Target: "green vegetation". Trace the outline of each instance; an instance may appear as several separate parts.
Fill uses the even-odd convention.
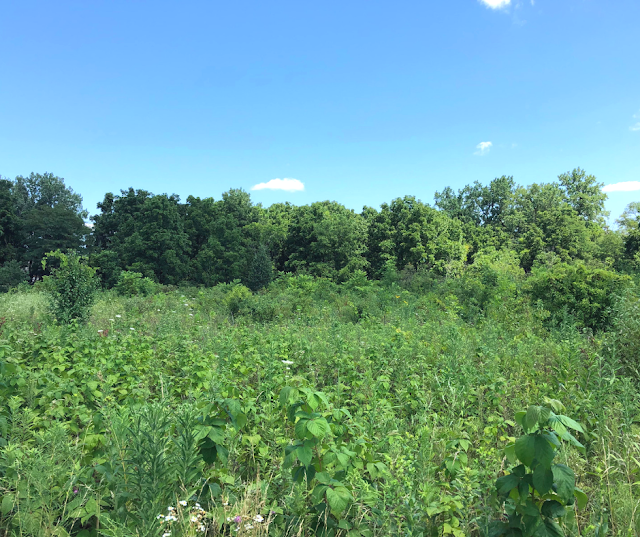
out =
[[[527,295],[528,278],[511,257],[486,255],[456,278],[437,278],[418,272],[396,276],[397,283],[379,284],[358,273],[342,284],[307,276],[281,276],[257,295],[238,283],[208,288],[159,289],[156,294],[127,296],[100,292],[86,324],[69,327],[50,322],[41,290],[8,294],[2,300],[1,384],[0,453],[1,528],[9,535],[162,535],[170,525],[172,535],[225,534],[239,528],[240,535],[488,535],[521,516],[534,517],[550,535],[634,535],[638,523],[636,475],[639,470],[638,391],[616,357],[636,342],[615,331],[583,334],[579,319],[565,316],[559,324],[549,323],[550,313]],[[630,321],[638,300],[628,289],[616,302],[609,320],[615,328]]]
[[[408,195],[359,214],[331,201],[300,207],[279,203],[266,209],[252,204],[247,192],[231,189],[220,201],[153,194],[132,189],[104,197],[92,231],[82,223],[81,199],[50,174],[0,181],[1,257],[0,346],[0,535],[50,537],[196,536],[201,535],[365,537],[384,536],[627,536],[640,534],[640,448],[639,407],[640,299],[637,292],[638,208],[632,203],[614,232],[604,224],[603,195],[595,179],[578,169],[549,184],[519,187],[508,177],[437,194],[435,209]]]

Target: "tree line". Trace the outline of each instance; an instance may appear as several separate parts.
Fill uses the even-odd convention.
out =
[[[249,194],[241,189],[231,189],[218,200],[189,196],[183,203],[177,195],[158,194],[130,188],[117,194],[107,193],[97,207],[99,212],[91,217],[92,227],[85,224],[88,214],[82,206],[82,197],[64,184],[64,180],[49,173],[0,179],[0,286],[4,291],[22,281],[37,282],[47,273],[42,261],[48,251],[75,251],[89,257],[89,264],[96,268],[105,288],[115,287],[124,272],[138,273],[163,285],[187,284],[209,286],[238,280],[254,290],[266,286],[276,272],[305,273],[341,282],[361,271],[371,279],[382,279],[387,271],[420,270],[439,275],[454,275],[473,263],[478,254],[492,250],[509,250],[516,253],[521,267],[528,272],[536,265],[558,263],[579,263],[600,269],[634,272],[640,261],[640,203],[630,203],[614,230],[607,225],[604,203],[607,197],[595,177],[578,168],[552,182],[520,186],[509,176],[498,177],[486,185],[476,182],[457,191],[448,187],[436,193],[434,206],[407,195],[375,208],[365,206],[359,214],[332,200],[300,206],[279,202],[267,208],[252,202]]]

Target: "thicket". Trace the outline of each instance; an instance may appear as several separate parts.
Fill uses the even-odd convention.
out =
[[[622,328],[634,322],[638,300],[631,286],[612,304],[611,330],[584,333],[576,317],[564,317],[559,324],[549,322],[552,313],[526,295],[527,277],[514,254],[482,254],[456,278],[434,276],[431,271],[388,272],[386,283],[372,282],[360,271],[343,283],[305,275],[282,275],[257,294],[238,283],[205,289],[185,288],[124,297],[112,291],[99,293],[86,324],[69,328],[50,322],[40,291],[6,294],[0,301],[0,396],[6,403],[0,410],[0,528],[8,535],[275,535],[414,536],[555,535],[634,535],[638,530],[638,389],[619,356],[632,360],[635,339]]]

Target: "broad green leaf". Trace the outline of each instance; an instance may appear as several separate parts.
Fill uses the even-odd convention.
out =
[[[539,462],[537,463],[544,465],[545,468],[550,468],[555,455],[555,451],[553,447],[550,443],[544,436],[540,435],[536,435],[534,440],[535,446],[535,454],[534,458]]]
[[[564,534],[560,526],[554,520],[549,518],[544,518],[544,527],[545,531],[543,534],[540,530],[536,532],[536,535],[542,537],[544,536],[549,537],[564,537]]]
[[[319,483],[327,484],[331,482],[331,476],[326,472],[318,472],[315,477]]]
[[[295,463],[298,458],[297,450],[293,450],[289,454],[285,456],[283,463],[283,468],[286,469],[291,468]]]
[[[580,424],[571,418],[568,417],[563,415],[559,415],[558,418],[566,427],[570,428],[579,432],[584,433],[584,430]]]
[[[515,453],[519,460],[527,466],[530,467],[533,462],[536,447],[535,436],[527,434],[518,438],[515,443]]]
[[[348,530],[351,529],[352,526],[351,525],[348,521],[343,519],[338,523],[338,527],[342,529]]]
[[[541,513],[548,517],[556,518],[565,516],[566,510],[563,505],[556,501],[545,501],[542,506]]]
[[[575,447],[584,455],[586,454],[586,450],[585,448],[570,432],[566,431],[564,435],[562,437],[563,440],[568,441],[571,445]]]
[[[556,433],[562,437],[567,431],[566,427],[561,421],[558,416],[554,414],[549,418],[549,424]]]
[[[575,474],[570,468],[562,464],[555,464],[552,468],[555,487],[556,485],[556,493],[562,498],[565,503],[569,501],[574,496],[575,486]]]
[[[324,438],[329,430],[329,425],[327,421],[323,418],[317,418],[308,421],[306,425],[307,430],[314,436],[320,438]]]
[[[333,489],[329,487],[326,491],[326,495],[327,501],[331,509],[334,513],[339,514],[345,510],[352,498],[350,493],[346,488],[342,486],[338,486]]]
[[[563,404],[558,400],[545,397],[544,402],[551,407],[554,412],[560,412],[565,410],[565,408]]]
[[[306,435],[307,429],[307,424],[309,420],[302,418],[296,422],[295,427],[295,434],[297,438],[304,439]]]
[[[14,496],[11,494],[5,494],[2,500],[0,509],[3,516],[8,514],[13,508],[14,502]]]
[[[280,392],[279,397],[279,401],[282,407],[286,406],[289,401],[289,395],[292,389],[292,388],[288,386],[284,386]]]
[[[313,457],[313,451],[308,447],[302,446],[297,448],[297,456],[300,461],[304,466],[308,466],[310,464]]]
[[[517,512],[524,515],[535,516],[539,516],[540,512],[538,508],[531,500],[527,498],[525,504],[521,504],[517,505]]]
[[[577,503],[578,508],[583,510],[586,506],[588,502],[588,498],[586,494],[580,489],[576,487],[574,491],[574,493]]]
[[[519,425],[524,428],[523,422],[524,418],[526,415],[526,411],[520,411],[515,414],[515,419],[518,425]]]
[[[517,487],[520,481],[520,478],[513,474],[509,474],[496,479],[496,488],[499,494],[505,496],[509,494],[511,490]]]
[[[538,423],[540,416],[541,407],[535,405],[531,405],[527,410],[523,420],[523,427],[526,432],[531,431],[537,429]]]
[[[546,494],[551,488],[553,484],[553,473],[550,469],[546,468],[541,464],[538,464],[535,469],[533,473],[533,485],[540,495]]]

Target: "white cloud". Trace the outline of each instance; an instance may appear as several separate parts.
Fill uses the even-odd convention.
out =
[[[626,181],[607,185],[603,187],[602,191],[606,193],[615,192],[627,192],[636,191],[640,190],[640,181]]]
[[[300,181],[296,179],[286,178],[281,179],[277,178],[269,181],[265,183],[260,183],[253,186],[251,190],[263,190],[267,189],[272,190],[281,190],[289,192],[304,191],[304,184]]]
[[[511,3],[511,0],[480,0],[483,4],[492,9],[501,9],[507,6]]]
[[[90,222],[85,222],[84,225],[89,228],[92,229],[94,228],[94,223]]]
[[[629,127],[630,130],[633,131],[640,131],[640,122],[637,122],[636,124]]]
[[[477,151],[473,154],[478,156],[482,156],[488,153],[493,145],[492,142],[488,141],[489,142],[483,142],[479,143],[476,147]]]

